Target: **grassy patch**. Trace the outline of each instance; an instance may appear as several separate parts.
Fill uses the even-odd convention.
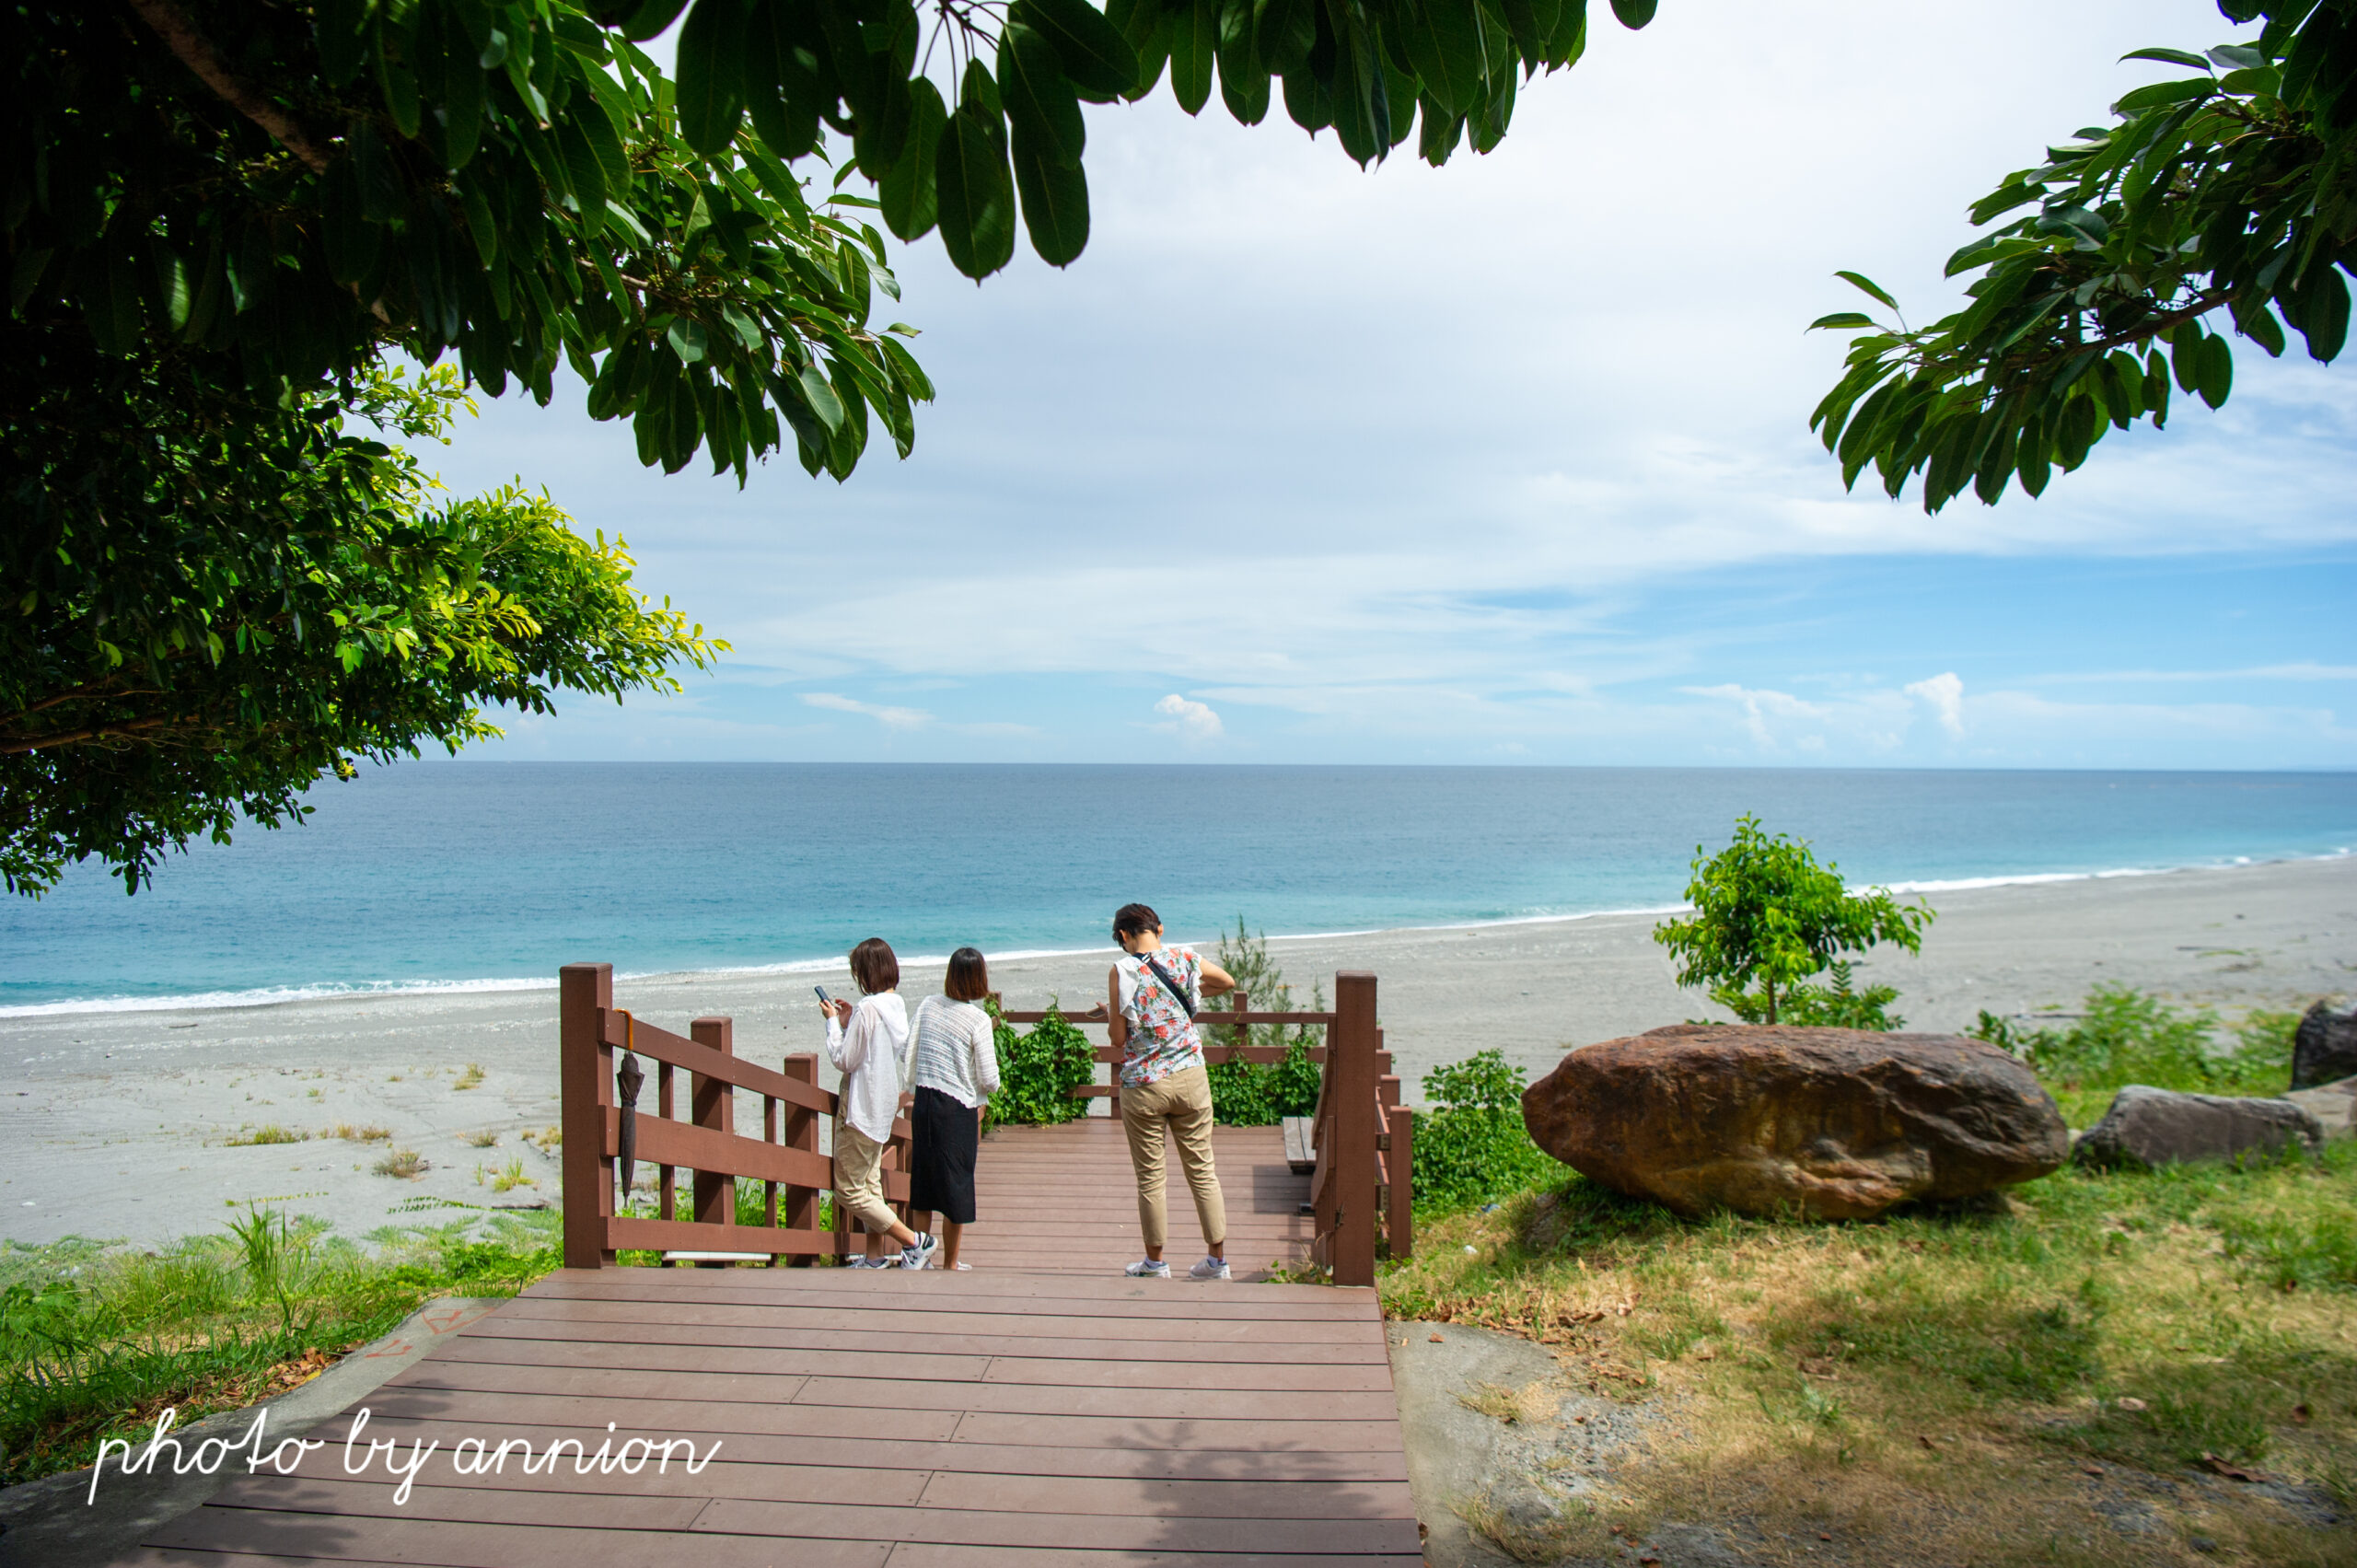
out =
[[[453,1082],[452,1088],[457,1091],[470,1090],[480,1086],[485,1079],[484,1071],[480,1064],[470,1063]]]
[[[560,1262],[560,1217],[552,1213],[470,1218],[447,1226],[380,1230],[374,1252],[311,1224],[263,1209],[247,1213],[224,1232],[148,1250],[75,1237],[39,1247],[0,1242],[0,1485],[86,1465],[100,1438],[145,1431],[165,1405],[178,1406],[183,1423],[217,1411],[239,1408],[307,1379],[344,1352],[386,1331],[435,1295],[509,1295]]]
[[[2110,1173],[2066,1170],[1974,1211],[1905,1211],[1871,1225],[1805,1225],[1722,1216],[1691,1223],[1583,1179],[1427,1223],[1415,1260],[1387,1265],[1380,1284],[1388,1314],[1479,1323],[1555,1345],[1568,1373],[1596,1393],[1666,1405],[1678,1435],[1630,1460],[1615,1482],[1627,1495],[1614,1519],[1639,1532],[1664,1522],[1732,1520],[1802,1541],[1871,1527],[1890,1561],[1937,1562],[2357,1562],[2357,1531],[2312,1528],[2272,1489],[2217,1480],[2215,1463],[2284,1477],[2348,1504],[2357,1416],[2357,1145],[2337,1143],[2321,1161]],[[2097,1504],[2127,1509],[2150,1527],[2131,1536],[2107,1523]],[[2218,1544],[2215,1554],[2192,1554],[2196,1536]]]
[[[390,1149],[371,1167],[377,1174],[408,1179],[421,1175],[431,1167],[414,1148],[401,1147]]]
[[[267,1123],[256,1128],[245,1128],[224,1141],[225,1146],[250,1146],[298,1144],[307,1140],[310,1134],[287,1129],[275,1123]]]

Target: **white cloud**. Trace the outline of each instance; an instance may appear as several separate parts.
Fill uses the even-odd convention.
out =
[[[867,716],[877,720],[889,729],[905,730],[921,728],[935,723],[935,715],[923,710],[873,704],[831,692],[809,692],[802,694],[802,701],[809,706]]]
[[[1952,737],[1961,738],[1966,731],[1962,714],[1963,682],[1955,672],[1946,672],[1924,679],[1910,683],[1903,688],[1906,694],[1921,699],[1933,709],[1942,726]]]
[[[1801,324],[1857,301],[1831,270],[1860,267],[1928,321],[1958,297],[1940,261],[1971,234],[1963,203],[2160,68],[2117,56],[2159,40],[2200,48],[2236,34],[2206,0],[1897,6],[1873,0],[1682,0],[1640,34],[1600,19],[1578,69],[1527,84],[1505,143],[1434,171],[1405,148],[1367,174],[1277,116],[1250,130],[1153,98],[1087,109],[1093,213],[1089,252],[1062,273],[1028,255],[979,289],[956,277],[932,238],[891,255],[940,401],[923,410],[911,461],[877,441],[848,485],[813,484],[786,459],[735,481],[642,470],[624,426],[590,424],[563,378],[552,411],[505,397],[435,460],[458,487],[544,479],[584,525],[629,533],[640,580],[734,643],[720,707],[776,754],[1097,759],[1132,718],[1270,760],[1425,761],[1519,745],[1544,761],[2040,761],[2082,754],[2067,727],[1989,701],[2002,688],[2116,698],[2102,680],[2218,680],[2212,693],[2269,718],[2235,759],[2258,766],[2357,764],[2328,706],[2340,688],[2239,690],[2232,681],[2347,680],[2347,640],[2332,614],[2253,614],[2246,628],[2155,590],[2149,563],[2295,559],[2345,578],[2357,535],[2357,372],[2239,353],[2234,400],[2215,412],[2185,401],[2165,433],[2120,433],[2038,501],[1957,502],[1935,518],[1863,482],[1854,494],[1805,426],[1845,346]],[[2208,718],[2160,722],[2136,745],[2125,707],[2095,763],[2213,766]],[[624,711],[563,720],[595,755],[633,725],[695,745],[687,709],[634,702]],[[2121,563],[2077,590],[2040,583],[2051,563]],[[1192,693],[1206,719],[1136,710],[1153,687]],[[1939,678],[1807,676],[1872,661]],[[2099,610],[2150,606],[2119,638]],[[2036,672],[2145,666],[2118,678]],[[875,719],[853,727],[801,705]]]
[[[1747,728],[1755,743],[1762,749],[1772,750],[1779,745],[1771,720],[1804,720],[1821,723],[1828,715],[1827,710],[1791,694],[1774,690],[1751,690],[1732,682],[1714,686],[1680,688],[1686,694],[1733,701],[1744,711]],[[1822,736],[1816,738],[1821,747]]]
[[[1220,738],[1224,729],[1220,715],[1206,704],[1172,693],[1164,697],[1155,704],[1155,711],[1176,722],[1156,727],[1174,728],[1190,741],[1202,742]]]

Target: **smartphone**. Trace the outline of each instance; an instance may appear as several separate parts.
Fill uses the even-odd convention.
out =
[[[823,1006],[831,1008],[833,1005],[833,1000],[822,985],[814,985],[814,992]]]

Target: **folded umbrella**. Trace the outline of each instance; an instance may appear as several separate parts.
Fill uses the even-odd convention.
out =
[[[631,1046],[634,1034],[634,1019],[625,1011],[625,1054],[616,1074],[620,1092],[619,1148],[621,1193],[615,1212],[625,1213],[634,1174],[636,1132],[636,1099],[645,1075]]]

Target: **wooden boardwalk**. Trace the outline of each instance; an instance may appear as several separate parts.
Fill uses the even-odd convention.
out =
[[[986,1139],[976,1167],[978,1223],[964,1244],[964,1256],[976,1269],[1109,1274],[1143,1256],[1132,1167],[1120,1125],[1106,1117],[1056,1126],[1000,1129]],[[1222,1180],[1229,1233],[1228,1253],[1237,1280],[1266,1278],[1271,1263],[1305,1261],[1316,1222],[1298,1211],[1309,1196],[1309,1178],[1291,1174],[1277,1127],[1222,1127],[1214,1129],[1214,1160]],[[1166,1152],[1166,1186],[1169,1227],[1168,1259],[1180,1272],[1202,1255],[1200,1227],[1174,1152]]]
[[[1237,1282],[1129,1281],[1118,1271],[1138,1254],[1133,1191],[1117,1126],[1100,1119],[1053,1129],[1011,1129],[984,1142],[969,1273],[795,1268],[562,1270],[369,1396],[368,1439],[441,1442],[404,1503],[380,1466],[358,1480],[343,1474],[341,1417],[293,1474],[245,1476],[155,1536],[136,1562],[243,1568],[302,1562],[394,1563],[466,1568],[927,1568],[973,1564],[1022,1568],[1237,1568],[1261,1563],[1401,1568],[1422,1562],[1381,1320],[1373,1291],[1244,1282],[1307,1245],[1306,1179],[1290,1176],[1276,1129],[1221,1129],[1216,1142]],[[593,1453],[633,1434],[722,1445],[700,1474],[579,1475],[570,1455],[549,1475],[459,1476],[444,1458],[459,1438],[581,1439]],[[1170,1257],[1180,1270],[1201,1252],[1191,1205],[1174,1168]]]

